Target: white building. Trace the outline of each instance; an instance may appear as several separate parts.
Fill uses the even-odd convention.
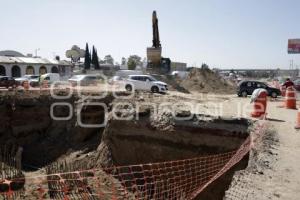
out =
[[[47,73],[58,73],[62,76],[71,76],[72,67],[71,63],[67,61],[62,61],[54,59],[48,59],[36,57],[32,57],[26,56],[18,52],[14,51],[0,51],[0,75],[10,76],[15,77],[20,77],[26,74],[30,74],[39,75]]]

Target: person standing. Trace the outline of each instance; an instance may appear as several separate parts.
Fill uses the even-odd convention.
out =
[[[285,82],[282,86],[284,86],[286,88],[293,86],[294,86],[294,84],[288,77]]]

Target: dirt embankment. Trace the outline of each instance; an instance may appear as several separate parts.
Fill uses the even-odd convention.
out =
[[[272,179],[272,177],[263,177],[267,170],[272,170],[278,158],[277,149],[278,144],[279,146],[278,133],[273,129],[269,129],[264,135],[260,142],[257,142],[255,146],[251,150],[250,154],[249,163],[245,170],[237,171],[234,175],[231,183],[229,189],[225,192],[224,200],[254,199],[272,199],[276,197],[276,199],[280,197],[280,195],[275,193],[276,194],[271,195],[266,198],[263,191],[262,187],[261,182],[268,182],[268,178]]]
[[[79,126],[77,122],[77,117],[76,106],[83,100],[74,96],[71,98],[63,101],[54,99],[49,96],[42,96],[35,98],[27,98],[9,96],[0,98],[0,122],[0,146],[18,146],[23,148],[23,168],[27,168],[31,170],[45,165],[52,162],[70,152],[80,149],[95,149],[99,144],[101,140],[102,128],[84,128]],[[104,112],[102,109],[91,107],[83,107],[81,114],[81,118],[84,123],[93,124],[99,123],[102,118],[103,120]],[[50,114],[51,105],[60,102],[69,103],[73,109],[71,112],[67,106],[55,106],[52,111],[56,117],[67,117],[69,113],[73,116],[67,120],[54,120]],[[112,100],[112,96],[108,96],[100,101],[108,105]]]
[[[3,112],[0,113],[0,120],[4,122],[0,126],[0,146],[5,143],[18,145],[23,147],[23,167],[41,167],[53,163],[64,160],[72,167],[65,169],[67,171],[89,169],[100,166],[125,165],[160,162],[192,158],[201,155],[208,155],[227,152],[236,150],[243,142],[249,133],[250,121],[243,119],[222,119],[205,115],[202,120],[196,117],[185,121],[176,119],[169,112],[160,112],[153,116],[151,108],[145,107],[138,111],[132,111],[129,106],[124,105],[123,109],[117,112],[118,117],[134,115],[133,120],[126,121],[109,118],[106,128],[83,128],[79,126],[77,116],[75,111],[76,105],[86,101],[75,96],[63,102],[69,102],[74,107],[74,115],[68,121],[61,121],[53,120],[49,113],[52,104],[61,101],[53,99],[48,96],[42,96],[28,99],[8,97],[0,100],[0,107]],[[221,199],[231,179],[233,171],[228,175],[224,175],[220,182],[214,182],[214,187],[205,191],[202,199]],[[98,120],[103,118],[103,111],[93,107],[84,107],[81,120],[89,124],[97,124]],[[133,103],[140,102],[152,102],[152,97],[160,94],[149,94],[145,95],[141,93],[128,101]],[[66,117],[69,112],[68,107],[59,106],[54,109],[56,117]],[[113,104],[124,99],[114,99],[111,95],[101,100],[96,100],[109,106],[109,113]],[[178,110],[177,116],[184,117],[190,113]],[[244,169],[245,162],[237,168]],[[213,193],[218,190],[218,198]],[[65,171],[58,167],[58,172]],[[28,189],[30,197],[30,191],[37,191]]]
[[[103,137],[101,143],[98,147],[95,160],[98,166],[105,167],[134,165],[190,159],[200,156],[214,155],[221,153],[233,151],[239,148],[249,133],[249,121],[242,119],[220,119],[206,116],[204,120],[194,119],[185,121],[177,120],[167,113],[162,113],[156,117],[149,116],[149,113],[139,113],[140,117],[139,120],[126,121],[120,120],[110,120],[106,128],[103,133]],[[231,181],[234,171],[243,169],[247,166],[248,158],[247,156],[239,163],[222,176],[210,186],[203,191],[196,199],[202,199],[209,200],[222,199]],[[207,170],[205,167],[203,170]]]
[[[191,158],[201,155],[207,155],[232,151],[238,148],[248,135],[248,122],[244,120],[239,120],[235,121],[230,119],[213,119],[199,120],[195,118],[187,121],[178,121],[171,119],[170,115],[158,118],[161,120],[154,119],[144,114],[139,120],[126,121],[120,120],[110,120],[103,134],[102,142],[98,148],[99,156],[97,163],[101,166],[107,167],[113,165],[129,165],[146,163],[159,162]]]
[[[214,72],[209,69],[203,69],[193,68],[185,79],[181,81],[180,85],[190,91],[202,92],[207,93],[213,93],[230,94],[234,93],[236,89],[234,85],[227,81],[222,78]]]

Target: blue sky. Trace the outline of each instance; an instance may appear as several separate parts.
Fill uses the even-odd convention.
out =
[[[77,0],[0,0],[0,22],[1,26],[0,39],[0,50],[13,49],[25,53],[34,53],[34,49],[40,48],[38,54],[44,57],[53,57],[54,52],[64,58],[65,51],[75,43],[84,49],[86,41],[91,45],[95,45],[101,58],[110,53],[119,63],[122,56],[127,57],[132,54],[137,54],[146,58],[146,47],[152,45],[152,30],[151,17],[153,9],[158,11],[160,34],[164,57],[169,57],[174,61],[186,62],[190,65],[199,65],[204,62],[213,67],[230,68],[268,67],[273,68],[288,68],[290,60],[294,59],[294,64],[300,66],[300,55],[287,55],[287,39],[292,38],[300,38],[300,11],[300,1],[296,0],[188,0],[182,1],[166,0]]]

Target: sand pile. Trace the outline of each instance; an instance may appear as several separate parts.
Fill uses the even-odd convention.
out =
[[[190,91],[202,92],[207,93],[214,93],[231,94],[235,93],[236,89],[236,88],[233,84],[219,76],[219,75],[209,69],[195,68],[194,69],[193,68],[185,79],[181,81],[181,86]]]

